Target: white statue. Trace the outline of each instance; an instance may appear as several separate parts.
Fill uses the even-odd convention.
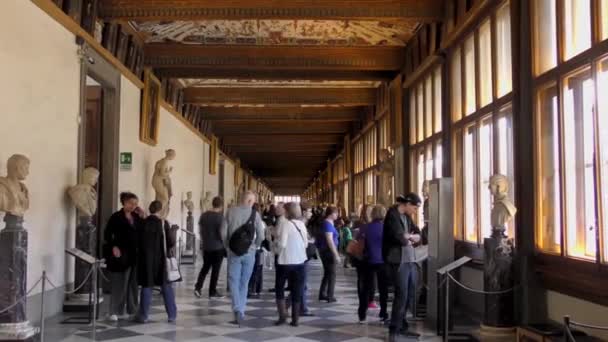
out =
[[[494,201],[492,210],[491,211],[491,222],[493,230],[498,230],[502,232],[506,229],[507,223],[513,218],[517,211],[517,209],[508,197],[509,185],[509,181],[506,176],[499,174],[495,174],[490,179],[490,183],[489,188],[493,196]]]
[[[15,216],[22,217],[29,208],[29,195],[27,187],[21,181],[25,180],[29,173],[30,160],[25,156],[19,154],[15,154],[10,157],[7,162],[7,177],[0,177],[0,212],[4,212]]]
[[[163,205],[159,216],[162,218],[167,218],[170,208],[170,200],[173,194],[172,191],[172,185],[170,175],[173,169],[170,162],[175,159],[176,155],[175,151],[172,149],[165,150],[165,157],[162,159],[156,162],[154,172],[152,179],[152,185],[156,193],[155,200],[160,201]]]
[[[393,201],[393,197],[392,180],[394,176],[394,162],[390,158],[390,152],[387,148],[380,150],[379,157],[380,162],[378,168],[375,173],[375,174],[379,176],[380,189],[379,190],[379,203],[389,207]]]
[[[211,198],[212,194],[210,191],[206,191],[203,199],[201,199],[201,208],[202,212],[204,212],[210,209]]]
[[[188,211],[189,212],[193,212],[194,208],[194,204],[192,200],[192,192],[190,191],[189,190],[186,194],[186,200],[183,201],[184,208],[185,207]]]
[[[95,188],[99,177],[99,171],[92,167],[88,167],[83,172],[81,183],[71,187],[68,190],[68,194],[74,205],[80,212],[83,216],[90,217],[94,215],[97,209],[97,192]]]

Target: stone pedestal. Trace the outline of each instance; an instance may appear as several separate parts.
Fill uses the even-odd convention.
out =
[[[22,225],[24,218],[7,214],[4,219],[6,226],[0,233],[0,310],[3,310],[17,302],[27,294],[27,258],[28,236],[27,232]],[[33,327],[27,320],[26,313],[26,300],[24,299],[7,311],[0,314],[0,341],[22,341],[30,339],[39,332],[38,328]]]
[[[504,291],[513,288],[514,283],[513,278],[514,274],[513,269],[513,246],[511,241],[504,234],[504,228],[495,228],[491,237],[484,239],[485,258],[484,269],[484,290],[490,292]],[[514,333],[514,294],[512,291],[502,294],[489,294],[485,295],[485,306],[484,319],[481,332],[493,336]]]
[[[187,215],[186,224],[186,230],[191,233],[194,234],[194,219],[191,211],[188,211]],[[189,251],[193,251],[195,247],[195,239],[194,235],[187,234],[189,235],[186,238],[186,250]]]

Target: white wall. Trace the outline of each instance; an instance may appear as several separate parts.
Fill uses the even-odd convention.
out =
[[[40,277],[43,270],[47,271],[49,277],[59,286],[73,280],[73,260],[65,257],[64,248],[74,246],[75,211],[69,203],[65,194],[67,187],[76,183],[80,68],[74,36],[29,1],[19,0],[3,0],[0,12],[0,72],[2,76],[0,83],[1,122],[0,127],[0,175],[5,176],[7,158],[16,153],[24,154],[31,159],[30,175],[25,182],[29,189],[31,206],[25,217],[25,227],[29,233],[28,258],[28,287]],[[39,287],[32,294],[40,293]]]
[[[570,315],[573,321],[594,325],[608,326],[608,307],[600,305],[572,297],[553,291],[547,291],[547,298],[548,314],[550,319],[559,323],[563,322],[564,315]],[[603,333],[596,331],[577,328],[579,330],[584,330],[589,334],[600,338],[603,340],[608,340],[608,333],[604,332]]]

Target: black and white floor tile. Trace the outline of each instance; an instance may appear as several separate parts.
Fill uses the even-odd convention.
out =
[[[241,328],[228,323],[233,317],[229,298],[210,300],[206,298],[198,299],[192,293],[194,283],[199,267],[183,266],[182,271],[185,280],[176,285],[176,299],[178,306],[178,318],[176,323],[167,323],[167,319],[161,299],[157,296],[154,300],[150,324],[139,324],[123,320],[116,323],[110,323],[101,319],[98,324],[102,329],[97,332],[96,341],[121,342],[165,342],[170,341],[193,342],[240,342],[244,341],[259,342],[265,341],[280,342],[313,342],[317,341],[336,342],[362,342],[385,341],[388,335],[387,328],[381,325],[377,318],[378,310],[370,310],[368,323],[359,325],[356,313],[357,309],[356,276],[354,269],[340,269],[336,286],[337,303],[320,303],[316,299],[322,271],[319,263],[312,262],[309,269],[309,305],[314,317],[301,317],[299,327],[283,326],[274,326],[277,315],[273,293],[266,290],[274,285],[274,271],[265,269],[264,278],[265,292],[260,299],[249,300],[244,324]],[[85,331],[87,327],[59,324],[66,317],[61,315],[47,320],[45,332],[45,341],[80,342],[88,342],[93,341],[91,332]],[[421,334],[419,341],[441,341],[434,332],[424,329],[421,323],[414,324],[415,330]],[[225,264],[218,288],[225,291]],[[415,341],[404,337],[402,341]],[[204,287],[203,294],[207,294]]]

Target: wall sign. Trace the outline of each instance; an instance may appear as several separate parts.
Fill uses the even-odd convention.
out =
[[[132,153],[130,152],[121,152],[120,155],[120,170],[127,171],[133,170],[132,169]]]

